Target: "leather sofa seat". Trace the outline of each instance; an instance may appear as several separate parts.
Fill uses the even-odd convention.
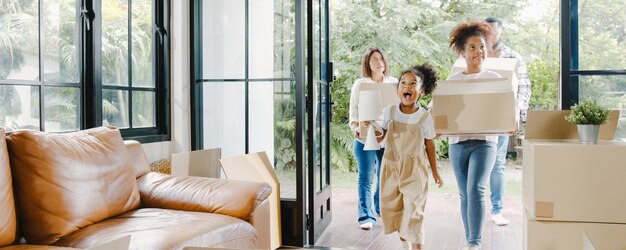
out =
[[[65,134],[52,134],[36,131],[19,131],[6,133],[0,127],[0,250],[15,249],[81,249],[94,247],[109,241],[130,235],[129,249],[182,249],[186,247],[201,247],[251,249],[268,249],[270,240],[269,229],[269,202],[267,198],[271,192],[271,186],[265,183],[194,177],[177,177],[149,171],[149,165],[141,144],[135,141],[123,141],[119,130],[111,127],[101,127]]]

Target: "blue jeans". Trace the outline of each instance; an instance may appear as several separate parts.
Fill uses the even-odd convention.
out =
[[[379,196],[380,182],[380,167],[384,149],[367,151],[363,150],[364,144],[355,139],[354,146],[354,153],[358,167],[358,196],[359,200],[358,205],[358,213],[359,215],[358,220],[359,224],[370,222],[376,224],[376,218],[373,210],[372,209],[372,183],[374,179],[374,174],[377,174],[376,189],[373,198],[374,209],[377,214],[380,214]]]
[[[459,190],[461,203],[461,213],[468,245],[480,246],[482,236],[482,227],[485,214],[485,203],[484,194],[489,176],[494,165],[496,154],[496,143],[480,140],[469,140],[449,145],[449,156],[456,178]]]
[[[490,190],[491,194],[490,196],[492,205],[491,214],[500,214],[503,206],[502,198],[503,198],[505,186],[505,163],[509,141],[509,136],[498,136],[497,155],[493,169],[490,176]]]

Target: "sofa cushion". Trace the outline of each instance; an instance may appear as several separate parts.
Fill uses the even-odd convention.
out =
[[[126,148],[118,129],[106,127],[100,127],[76,132],[61,134],[53,134],[36,131],[18,131],[8,133],[6,138],[13,177],[15,197],[19,214],[19,220],[24,237],[30,244],[52,244],[60,238],[81,228],[139,207],[140,201],[134,173]]]
[[[16,218],[11,175],[9,161],[9,156],[7,150],[5,139],[5,133],[4,129],[0,128],[0,247],[9,245],[15,241],[16,237]]]
[[[242,220],[232,217],[218,214],[153,208],[141,208],[92,225],[77,231],[60,240],[54,245],[79,248],[87,248],[95,246],[108,240],[130,235],[131,239],[129,249],[143,249],[160,250],[181,249],[186,246],[226,248],[231,249],[249,249],[256,248],[257,234],[256,229],[250,224]]]

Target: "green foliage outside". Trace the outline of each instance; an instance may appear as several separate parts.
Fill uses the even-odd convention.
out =
[[[79,56],[77,30],[79,26],[77,7],[78,2],[74,0],[47,1],[39,13],[39,0],[22,0],[20,1],[0,1],[0,80],[10,79],[10,73],[21,73],[17,80],[75,83],[79,82]],[[22,96],[17,93],[15,85],[3,85],[0,89],[0,126],[9,126],[13,128],[24,128],[39,129],[25,124],[19,124],[17,116],[24,115],[21,110],[23,102],[30,102],[31,111],[27,115],[31,118],[40,119],[41,115],[39,109],[41,105],[39,95],[43,95],[44,105],[43,109],[46,124],[51,122],[59,124],[59,131],[79,130],[80,89],[76,87],[58,87],[30,88],[30,96]],[[128,85],[128,3],[112,1],[103,1],[102,12],[102,37],[101,60],[103,85]],[[132,6],[132,53],[130,57],[132,65],[132,77],[134,86],[155,86],[152,77],[152,4],[146,1],[136,1]],[[103,94],[103,116],[112,124],[122,127],[128,127],[128,93],[124,91],[110,91]],[[133,97],[133,126],[137,127],[154,126],[154,93],[137,91]],[[42,77],[39,73],[39,53],[43,53],[45,73]],[[44,42],[41,51],[39,47],[39,22],[43,23],[42,38]],[[27,97],[28,101],[20,99]]]
[[[601,125],[607,120],[609,111],[608,109],[598,104],[595,100],[588,99],[572,106],[570,115],[566,116],[565,119],[569,122],[577,124],[586,125]]]

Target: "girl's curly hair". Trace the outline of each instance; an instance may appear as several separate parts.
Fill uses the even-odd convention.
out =
[[[433,92],[437,86],[438,72],[433,68],[431,64],[427,63],[422,64],[413,66],[403,71],[398,79],[401,79],[403,75],[410,72],[414,74],[419,77],[422,81],[422,89],[424,90],[424,94],[427,95]]]
[[[473,19],[469,22],[462,22],[458,24],[454,27],[450,33],[449,38],[449,46],[459,55],[463,50],[468,38],[472,36],[479,36],[486,40],[487,37],[490,36],[492,31],[490,25],[486,22]]]

